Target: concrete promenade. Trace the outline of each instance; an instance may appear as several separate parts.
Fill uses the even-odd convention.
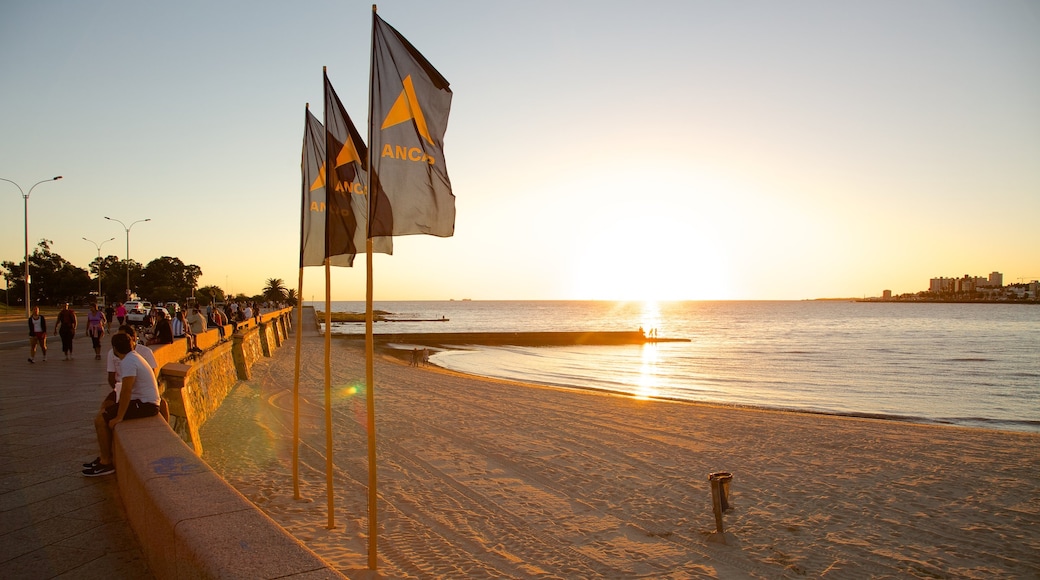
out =
[[[0,571],[0,577],[21,579],[66,578],[152,578],[146,559],[126,518],[115,476],[83,477],[81,464],[99,455],[92,419],[107,391],[105,360],[95,361],[89,338],[78,336],[74,341],[75,360],[64,361],[59,337],[48,337],[49,352],[46,363],[38,350],[35,364],[28,364],[28,342],[24,319],[17,319],[17,327],[25,338],[21,346],[6,344],[0,348]]]

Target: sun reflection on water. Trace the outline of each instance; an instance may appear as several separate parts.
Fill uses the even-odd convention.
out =
[[[658,386],[658,373],[657,369],[658,361],[658,349],[656,344],[652,343],[645,343],[642,348],[641,357],[642,360],[638,382],[638,389],[636,393],[636,397],[645,399],[655,397],[659,395]]]
[[[649,398],[658,396],[658,351],[656,343],[644,343],[641,354],[641,366],[636,396],[640,398]],[[661,323],[661,316],[658,304],[654,301],[645,301],[643,305],[641,316],[641,327],[645,336],[656,337]]]

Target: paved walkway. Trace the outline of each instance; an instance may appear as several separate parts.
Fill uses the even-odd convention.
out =
[[[104,360],[95,361],[89,339],[79,335],[74,341],[75,361],[64,361],[58,337],[48,339],[50,350],[46,363],[38,351],[35,365],[27,362],[28,346],[0,348],[0,577],[21,579],[66,578],[152,578],[147,562],[128,523],[114,476],[88,478],[81,475],[81,464],[99,455],[92,419],[108,390]]]

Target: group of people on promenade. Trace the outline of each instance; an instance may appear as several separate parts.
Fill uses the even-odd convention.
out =
[[[111,328],[113,316],[119,322],[118,330],[111,338],[111,349],[108,353],[106,368],[108,383],[112,389],[103,400],[94,420],[94,425],[100,453],[93,461],[83,464],[83,475],[90,477],[112,474],[115,470],[112,454],[113,429],[121,421],[161,414],[168,422],[169,411],[165,401],[160,397],[158,383],[159,369],[154,355],[149,346],[175,343],[177,339],[185,339],[190,353],[202,352],[195,337],[213,326],[219,330],[221,340],[225,339],[225,325],[230,324],[236,329],[238,324],[250,319],[260,322],[262,305],[256,302],[241,304],[233,302],[220,307],[192,305],[188,314],[177,307],[171,320],[165,308],[153,308],[145,318],[147,329],[141,336],[127,318],[128,313],[124,303],[102,310],[92,303],[86,319],[85,335],[91,338],[96,360],[101,360],[101,340]],[[53,327],[61,339],[65,360],[73,360],[73,340],[79,327],[79,317],[66,302],[57,315]],[[35,306],[27,321],[30,340],[29,364],[35,363],[36,351],[41,350],[45,362],[47,355],[47,320]]]
[[[79,321],[75,311],[71,309],[69,303],[64,303],[56,318],[54,329],[61,339],[64,360],[73,360],[73,342],[79,325]],[[28,326],[30,342],[30,350],[28,362],[34,364],[37,349],[41,350],[43,362],[47,360],[47,325],[45,317],[40,314],[39,307],[34,307],[32,313],[28,319]],[[107,324],[104,313],[99,310],[96,304],[92,304],[88,314],[85,335],[90,337],[95,354],[95,360],[101,360],[101,338],[106,334]]]
[[[142,333],[142,340],[149,345],[171,344],[178,339],[186,339],[189,352],[199,352],[196,336],[211,328],[217,328],[223,341],[226,337],[225,326],[230,324],[236,330],[239,323],[252,319],[259,323],[264,307],[271,307],[257,302],[228,302],[221,307],[193,305],[187,314],[178,307],[171,316],[166,309],[152,306],[140,323],[148,328]],[[84,333],[91,338],[96,361],[102,359],[101,339],[111,330],[113,322],[120,326],[130,324],[125,302],[101,310],[96,304],[91,304]],[[61,339],[63,354],[66,361],[74,359],[73,341],[79,328],[79,318],[69,303],[64,303],[56,318],[53,329]],[[37,351],[41,352],[43,361],[47,361],[47,320],[40,312],[39,307],[35,307],[27,321],[30,340],[29,364],[35,363]]]

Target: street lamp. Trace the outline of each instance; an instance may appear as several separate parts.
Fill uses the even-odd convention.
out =
[[[120,220],[105,216],[106,220],[114,221],[120,223],[124,228],[126,232],[126,300],[131,299],[130,275],[129,250],[130,229],[137,223],[150,221],[150,218],[135,221],[128,226]]]
[[[105,244],[115,239],[114,237],[104,241],[99,244],[87,238],[83,237],[84,240],[94,244],[97,249],[98,265],[98,301],[102,300],[101,270],[102,263],[101,262],[101,247]]]
[[[27,317],[31,315],[30,296],[30,278],[29,255],[28,216],[27,206],[29,197],[33,189],[39,184],[62,179],[61,175],[35,183],[26,194],[17,183],[8,179],[0,178],[0,180],[9,182],[15,185],[22,194],[24,202],[24,220],[25,242],[25,261],[24,270],[25,292],[25,304]]]

